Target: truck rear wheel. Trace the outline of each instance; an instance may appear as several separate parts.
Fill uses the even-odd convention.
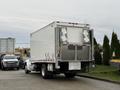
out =
[[[44,79],[48,78],[48,74],[47,67],[45,64],[42,64],[41,71],[41,75]]]
[[[26,64],[25,67],[25,73],[28,74],[32,71],[30,71],[28,70]]]
[[[65,77],[68,78],[74,78],[76,75],[76,73],[65,73]]]

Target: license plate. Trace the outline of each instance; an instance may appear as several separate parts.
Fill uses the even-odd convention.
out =
[[[81,62],[69,62],[69,70],[81,70]]]

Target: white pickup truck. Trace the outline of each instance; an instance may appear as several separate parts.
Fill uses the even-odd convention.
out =
[[[15,69],[19,70],[19,61],[15,55],[10,55],[6,54],[8,55],[4,55],[2,60],[1,63],[1,69],[4,70],[11,68],[17,68]]]

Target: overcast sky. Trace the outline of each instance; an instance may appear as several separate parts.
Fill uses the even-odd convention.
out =
[[[102,44],[104,34],[108,35],[109,39],[113,30],[118,34],[118,35],[120,39],[120,1],[118,0],[0,0],[0,37],[15,37],[16,39],[16,43],[29,43],[30,39],[29,34],[34,31],[54,21],[67,21],[74,22],[87,23],[91,25],[91,27],[92,29],[93,27],[95,36],[98,42]]]

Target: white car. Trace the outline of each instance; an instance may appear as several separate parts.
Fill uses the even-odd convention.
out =
[[[2,70],[9,69],[10,68],[14,68],[19,69],[19,61],[15,55],[5,55],[2,60],[1,62],[1,66]]]

